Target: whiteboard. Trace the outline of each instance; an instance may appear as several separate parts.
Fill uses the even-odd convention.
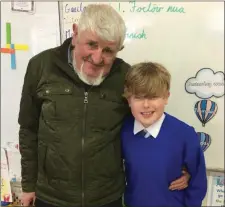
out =
[[[14,44],[16,51],[15,49],[14,61],[12,61],[12,55],[8,53],[1,53],[1,140],[2,146],[9,142],[18,142],[18,129],[19,131],[18,119],[19,107],[23,82],[26,69],[29,59],[33,56],[46,49],[60,45],[59,15],[58,2],[34,2],[34,9],[32,12],[16,11],[11,9],[11,2],[1,2],[1,48],[7,48],[6,44],[11,32],[11,44]]]
[[[224,70],[224,2],[137,2],[133,1],[127,2],[104,2],[110,4],[120,13],[126,22],[127,32],[125,43],[125,48],[117,55],[129,63],[132,64],[142,61],[155,61],[160,63],[167,67],[171,73],[172,77],[171,95],[166,111],[193,126],[199,134],[199,140],[203,146],[209,146],[204,152],[208,169],[224,170],[224,72],[216,73]],[[72,24],[78,22],[80,15],[83,10],[90,2],[60,2],[60,11],[61,37],[62,41],[72,36]],[[202,115],[204,111],[204,103],[203,99],[207,100],[206,105],[209,116],[212,118],[204,125],[206,114]],[[210,108],[216,105],[214,111]],[[212,87],[208,84],[209,81]]]

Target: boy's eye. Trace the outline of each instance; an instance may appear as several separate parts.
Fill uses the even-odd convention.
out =
[[[145,97],[141,96],[136,96],[133,98],[138,99],[143,99]]]
[[[155,96],[153,97],[151,97],[150,100],[155,100],[159,98],[160,97]]]

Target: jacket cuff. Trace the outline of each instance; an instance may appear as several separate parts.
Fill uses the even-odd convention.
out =
[[[31,192],[35,192],[36,187],[36,183],[22,183],[22,191],[24,192],[28,192],[26,193]]]

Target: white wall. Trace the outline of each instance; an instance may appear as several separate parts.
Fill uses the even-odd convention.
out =
[[[218,106],[218,110],[215,116],[203,127],[201,122],[198,119],[194,111],[194,104],[202,99],[192,94],[186,92],[185,87],[185,83],[190,77],[195,77],[197,72],[202,68],[210,68],[215,72],[224,71],[224,2],[152,2],[114,2],[110,4],[121,14],[125,21],[128,31],[124,49],[117,55],[131,64],[143,61],[156,61],[166,66],[172,74],[172,82],[171,95],[167,111],[193,126],[194,126],[197,132],[203,132],[209,134],[211,138],[211,144],[205,152],[206,162],[208,169],[224,169],[224,72],[216,75],[209,74],[205,71],[201,72],[202,78],[196,82],[204,81],[209,82],[220,81],[222,85],[217,87],[200,86],[191,88],[204,93],[207,99],[215,102]],[[83,9],[91,2],[61,2],[61,10],[62,40],[72,35],[72,22],[77,23]],[[211,94],[218,94],[222,97],[210,97]]]
[[[29,46],[28,51],[16,50],[16,69],[11,69],[11,60],[9,54],[1,53],[1,142],[3,146],[7,142],[11,142],[18,141],[18,125],[17,121],[18,117],[20,98],[24,75],[26,70],[27,64],[30,58],[39,52],[45,49],[56,46],[60,44],[59,22],[58,3],[56,2],[35,2],[35,10],[34,14],[29,14],[25,12],[15,12],[11,11],[11,2],[1,2],[1,48],[4,48],[6,43],[6,22],[11,22],[11,43],[18,44],[25,44]]]

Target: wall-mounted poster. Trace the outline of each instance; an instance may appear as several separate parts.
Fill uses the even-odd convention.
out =
[[[33,13],[34,11],[34,1],[26,1],[23,0],[19,1],[12,1],[11,4],[11,9],[12,11],[23,12]]]
[[[209,178],[209,184],[210,188],[208,190],[207,206],[223,206],[225,205],[224,190],[224,173],[220,173],[217,175],[210,175]]]
[[[202,132],[197,132],[199,139],[201,147],[204,153],[207,149],[208,149],[211,143],[211,136],[209,134]]]
[[[185,84],[185,91],[191,94],[195,94],[198,98],[204,99],[208,99],[212,97],[214,97],[218,98],[224,96],[224,72],[221,71],[215,72],[210,68],[202,68],[197,72],[195,76],[188,79]]]
[[[206,123],[207,123],[216,115],[218,108],[217,104],[215,102],[208,99],[207,101],[206,99],[204,100],[197,101],[195,105],[194,106],[194,110],[197,117],[202,124],[203,127],[205,127]]]

